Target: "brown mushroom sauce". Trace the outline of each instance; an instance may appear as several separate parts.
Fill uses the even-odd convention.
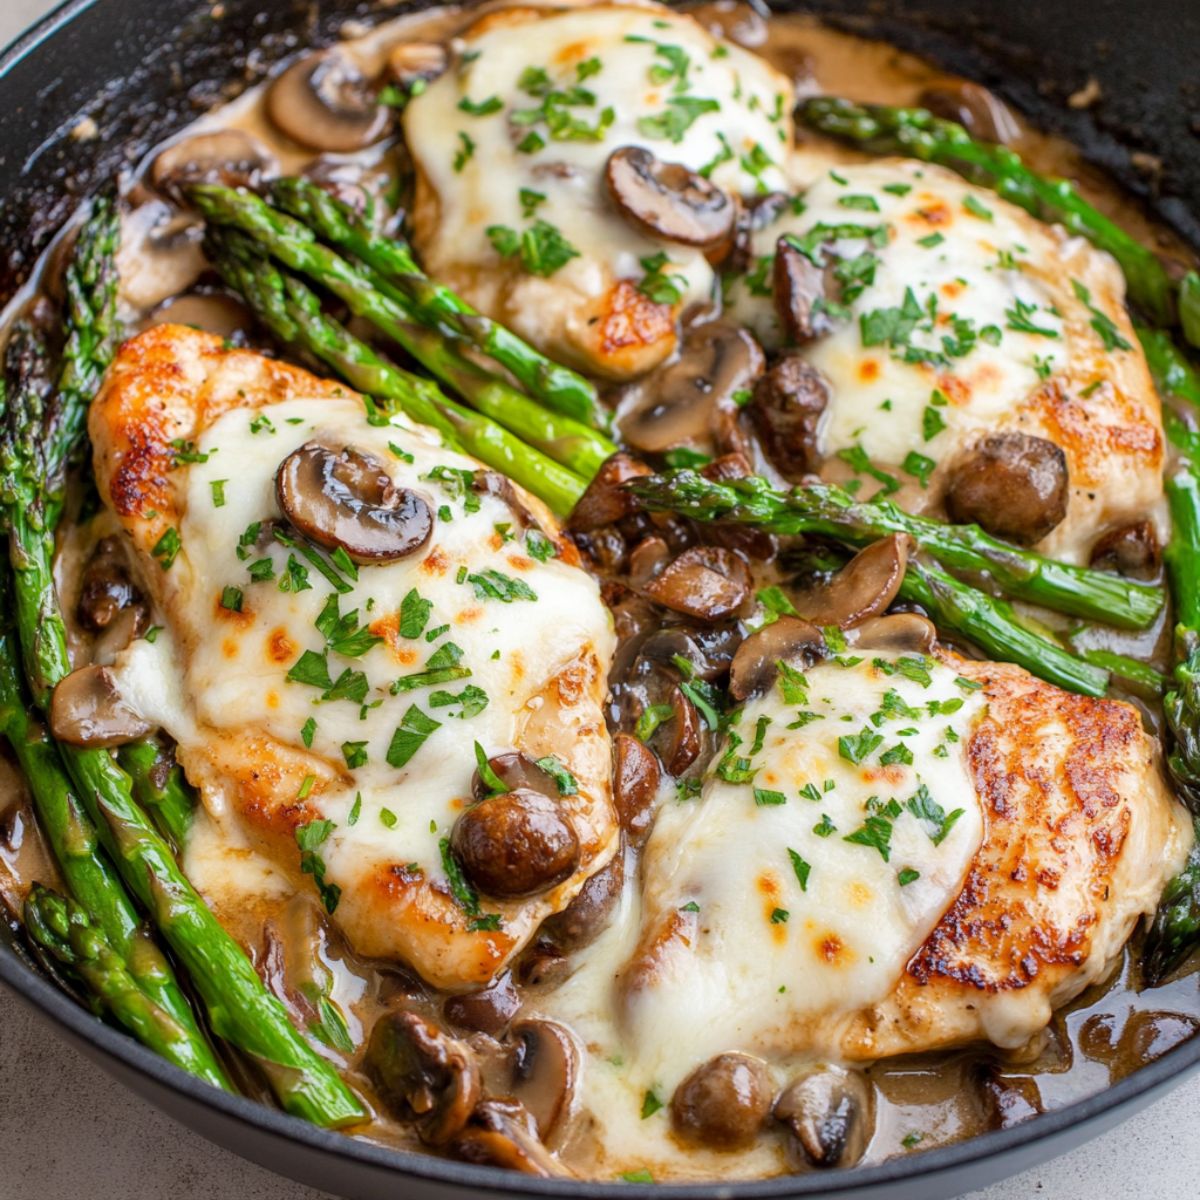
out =
[[[664,791],[692,790],[716,746],[702,715],[707,687],[730,687],[740,697],[766,685],[780,653],[820,654],[820,634],[810,622],[788,617],[752,639],[744,621],[757,588],[791,586],[799,613],[907,646],[928,636],[920,616],[879,618],[892,604],[907,548],[897,538],[868,549],[838,572],[797,577],[797,556],[771,539],[641,512],[620,484],[663,463],[697,465],[719,478],[758,470],[794,482],[817,468],[816,431],[827,397],[822,382],[786,353],[769,364],[751,338],[698,315],[678,357],[619,397],[625,442],[645,459],[623,454],[606,465],[571,518],[568,531],[601,583],[620,638],[607,715],[615,738],[616,801],[624,849],[539,936],[512,968],[479,992],[439,995],[398,964],[363,960],[349,949],[309,897],[229,904],[214,896],[214,908],[298,1023],[314,1032],[372,1106],[370,1139],[542,1175],[614,1175],[591,1116],[574,1101],[584,1050],[569,1030],[547,1019],[553,991],[572,970],[570,955],[599,939],[615,915]],[[756,1173],[779,1173],[874,1161],[1011,1124],[1102,1088],[1155,1058],[1200,1027],[1195,978],[1185,974],[1150,993],[1139,992],[1136,939],[1115,976],[1057,1013],[1041,1042],[1020,1059],[983,1048],[885,1063],[845,1076],[816,1063],[773,1081],[759,1062],[731,1052],[699,1068],[661,1103],[686,1153],[643,1169],[700,1178],[729,1172],[728,1149],[765,1145]],[[392,118],[376,101],[380,88],[418,86],[446,69],[445,39],[463,24],[461,13],[437,10],[401,21],[389,39],[366,40],[351,62],[338,50],[300,56],[256,103],[231,107],[227,125],[181,136],[146,161],[142,248],[157,259],[136,295],[144,322],[182,317],[249,345],[260,337],[237,304],[204,274],[192,221],[171,211],[185,185],[201,180],[253,185],[273,169],[303,170],[358,206],[381,200],[380,180],[405,169],[387,138]],[[867,100],[925,104],[1019,148],[1034,167],[1079,178],[1088,195],[1144,241],[1171,244],[1064,144],[1029,131],[994,97],[896,50],[787,16],[766,23],[748,6],[722,1],[694,7],[701,18],[756,49],[797,79],[802,93],[847,91]],[[579,851],[570,824],[555,817],[553,784],[537,766],[514,756],[491,763],[510,791],[494,796],[481,786],[455,831],[455,848],[483,894],[522,895],[550,886],[573,868]],[[746,227],[769,214],[772,197],[741,211],[703,180],[652,156],[620,151],[610,165],[608,190],[632,226],[735,257]],[[102,694],[105,638],[136,636],[152,617],[101,519],[70,533],[59,555],[59,587],[77,599],[69,632],[80,679]],[[347,520],[366,538],[347,552],[365,562],[413,551],[428,539],[432,520],[421,497],[384,495],[366,463],[342,464],[355,479],[336,496],[280,492],[291,519],[339,527],[327,544],[347,545]],[[9,749],[0,748],[0,895],[12,918],[32,881],[57,882]],[[791,256],[780,255],[774,297],[793,345],[816,334],[812,302],[827,284]],[[1096,564],[1145,578],[1160,569],[1160,549],[1144,529],[1114,529],[1095,550]],[[540,852],[503,857],[513,829]],[[303,482],[332,476],[331,450]],[[110,736],[119,742],[136,722],[135,714]]]

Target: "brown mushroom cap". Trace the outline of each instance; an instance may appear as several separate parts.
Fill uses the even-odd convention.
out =
[[[766,1065],[760,1060],[743,1054],[728,1053],[719,1055],[696,1069],[677,1087],[671,1102],[672,1129],[691,1144],[725,1150],[736,1150],[750,1145],[761,1130],[770,1109],[771,1087]]]
[[[665,766],[672,776],[679,777],[696,761],[701,751],[703,734],[699,713],[693,703],[677,685],[671,692],[669,701],[674,714],[667,726],[670,736],[664,755]]]
[[[680,244],[711,249],[728,241],[732,236],[737,206],[727,194],[708,180],[680,164],[662,162],[648,149],[628,145],[614,151],[606,163],[605,178],[610,197],[623,218],[636,229],[652,237]]]
[[[481,1088],[480,1077],[474,1054],[466,1043],[453,1038],[412,1011],[392,1011],[379,1018],[373,1028],[365,1056],[365,1065],[379,1086],[381,1097],[399,1119],[414,1123],[421,1140],[432,1146],[446,1145],[464,1127],[479,1098]]]
[[[139,740],[156,728],[126,703],[118,691],[115,678],[107,666],[89,665],[73,671],[60,681],[53,690],[49,714],[50,725],[55,738],[72,745],[94,748],[115,747]]]
[[[830,399],[829,385],[819,371],[797,354],[788,354],[780,357],[755,385],[752,400],[746,409],[770,462],[789,480],[795,482],[818,469],[820,462],[818,442],[819,425]]]
[[[82,573],[77,611],[78,620],[87,629],[98,632],[107,628],[122,610],[133,607],[141,609],[140,625],[146,616],[146,606],[141,592],[132,581],[120,539],[106,536],[98,542]]]
[[[622,486],[629,480],[651,474],[650,468],[626,453],[616,453],[604,462],[571,512],[566,525],[574,532],[589,532],[612,524],[637,512],[639,506],[636,497]]]
[[[750,571],[744,559],[733,551],[713,546],[695,546],[683,552],[645,587],[645,593],[661,605],[701,621],[715,623],[735,616],[750,596],[752,585]]]
[[[315,151],[348,153],[363,149],[379,139],[389,121],[389,110],[378,103],[366,80],[346,55],[334,49],[308,55],[292,65],[274,80],[266,94],[266,111],[273,124],[286,136]]]
[[[978,84],[967,80],[948,79],[923,89],[918,98],[918,104],[940,117],[962,124],[972,136],[980,140],[1003,144],[1013,143],[1020,137],[1020,126],[1008,107],[989,90]]]
[[[661,774],[658,761],[653,753],[636,738],[619,732],[614,738],[614,767],[613,784],[614,802],[621,826],[632,845],[640,845],[649,834],[653,821]]]
[[[618,395],[619,424],[624,440],[636,450],[655,454],[684,444],[700,450],[710,448],[719,437],[724,412],[737,413],[735,395],[751,388],[764,369],[764,356],[755,339],[745,330],[722,321],[710,321],[686,326],[678,356],[621,389]]]
[[[280,507],[295,528],[315,542],[332,549],[340,546],[356,563],[367,564],[394,561],[417,552],[428,542],[434,528],[431,506],[417,493],[395,486],[382,463],[371,455],[349,448],[337,452],[312,441],[286,456],[276,473],[276,491]]]
[[[451,834],[451,847],[469,881],[484,894],[499,898],[518,898],[543,893],[570,875],[579,864],[581,849],[574,827],[559,805],[543,793],[522,788],[488,797],[467,809],[457,818]]]
[[[937,632],[935,627],[927,618],[915,613],[895,613],[869,619],[849,632],[848,638],[856,648],[918,654],[930,654],[937,646]]]
[[[522,1001],[514,983],[510,972],[505,971],[483,988],[476,991],[449,996],[443,1004],[443,1013],[448,1020],[461,1027],[495,1036],[499,1035],[511,1021],[520,1008]]]
[[[909,539],[904,534],[893,534],[875,542],[861,550],[826,582],[793,597],[793,604],[800,616],[817,626],[851,628],[883,613],[894,600],[904,579],[909,551]]]
[[[787,1086],[774,1103],[774,1116],[792,1131],[809,1162],[818,1167],[851,1166],[860,1159],[870,1139],[874,1122],[873,1090],[860,1072],[833,1067],[819,1067],[798,1077]]]
[[[976,523],[993,535],[1028,545],[1042,540],[1066,517],[1069,497],[1067,460],[1061,448],[1044,438],[1011,430],[983,437],[954,468],[944,502],[951,520],[957,523]]]
[[[746,638],[735,653],[730,670],[730,693],[738,701],[766,691],[777,677],[779,661],[792,663],[801,661],[810,666],[825,654],[825,640],[819,628],[804,619],[785,615]]]
[[[259,140],[248,133],[235,129],[223,129],[205,133],[199,133],[172,143],[156,156],[150,168],[150,182],[155,189],[179,203],[186,203],[186,190],[193,185],[203,183],[218,183],[231,187],[257,187],[263,178],[278,171],[278,161]]]
[[[540,1019],[519,1021],[512,1028],[511,1035],[516,1047],[513,1068],[512,1095],[521,1102],[533,1118],[541,1138],[548,1139],[570,1110],[574,1097],[579,1070],[580,1054],[574,1038],[566,1028],[556,1022]]]
[[[785,237],[780,237],[777,242],[773,266],[772,291],[774,306],[787,340],[794,344],[802,344],[812,339],[818,331],[814,310],[815,301],[825,298],[825,271],[800,251]]]
[[[624,878],[624,851],[619,848],[607,865],[591,876],[565,909],[547,919],[542,929],[558,951],[573,951],[590,944],[607,925],[610,916],[620,899]]]
[[[1090,556],[1089,565],[1096,569],[1111,571],[1137,579],[1153,579],[1161,568],[1162,554],[1155,524],[1149,520],[1141,520],[1106,531],[1093,545]]]

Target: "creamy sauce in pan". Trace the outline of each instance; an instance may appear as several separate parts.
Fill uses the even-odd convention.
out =
[[[950,1142],[1103,1089],[1192,1034],[1200,1024],[1200,996],[1191,973],[1151,991],[1139,991],[1136,938],[1110,982],[1088,991],[1057,1014],[1047,1033],[1016,1053],[987,1049],[887,1061],[865,1069],[875,1095],[875,1127],[863,1160],[868,1163]],[[637,944],[642,917],[635,856],[630,855],[627,886],[607,928],[560,982],[524,984],[522,1016],[547,1016],[570,1026],[587,1050],[576,1114],[549,1143],[578,1174],[609,1178],[646,1169],[656,1180],[762,1176],[802,1169],[780,1131],[766,1131],[750,1151],[728,1154],[681,1145],[667,1131],[665,1110],[644,1115],[640,1097],[662,1083],[628,1060],[613,1006],[613,980]],[[291,881],[253,848],[200,812],[185,852],[186,871],[302,1024],[318,1020],[311,984],[340,1007],[356,1052],[327,1049],[368,1097],[372,1086],[359,1067],[362,1046],[376,1018],[404,996],[406,1005],[440,1019],[442,1000],[401,967],[360,958],[324,922],[310,892],[296,894]],[[700,9],[793,80],[800,95],[832,93],[867,101],[909,104],[944,74],[910,54],[822,27],[807,17],[781,16],[766,25],[746,10],[711,4]],[[194,286],[204,267],[195,230],[146,193],[146,203],[127,218],[122,261],[122,295],[132,327],[157,322],[165,302]],[[1091,201],[1135,235],[1167,255],[1190,262],[1190,252],[1060,140],[1036,132],[1017,120],[1014,146],[1037,170],[1074,178]],[[31,881],[56,882],[36,832],[20,778],[5,758],[0,761],[0,897],[12,911]],[[344,46],[369,76],[379,73],[390,45],[406,40],[441,40],[475,17],[453,8],[393,21]],[[254,90],[204,118],[173,140],[220,128],[244,129],[269,146],[284,173],[308,167],[314,155],[278,134],[264,115],[261,90]],[[1142,635],[1095,633],[1084,643],[1144,655],[1157,644],[1160,665],[1168,648],[1164,621]],[[409,1130],[378,1109],[375,1119],[356,1133],[383,1144],[420,1148]],[[804,147],[837,164],[868,161],[852,151],[809,137]],[[73,537],[64,568],[68,582],[88,550]],[[370,161],[393,166],[394,145],[368,151]],[[965,842],[978,834],[970,819],[959,831]],[[655,1036],[668,1036],[662,1019],[651,1024]],[[28,290],[12,302],[10,314],[29,300]],[[87,653],[86,639],[76,638],[79,655]],[[697,279],[705,276],[697,255]]]

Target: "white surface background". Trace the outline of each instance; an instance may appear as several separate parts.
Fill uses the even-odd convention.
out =
[[[219,1149],[157,1112],[57,1039],[50,1030],[7,993],[0,990],[0,1147],[0,1197],[4,1200],[235,1200],[330,1200],[325,1194],[284,1180]],[[1059,1160],[972,1196],[968,1200],[1026,1200],[1033,1196],[1059,1200],[1108,1200],[1119,1196],[1143,1200],[1179,1200],[1196,1195],[1200,1171],[1200,1078],[1193,1081],[1117,1130]],[[0,0],[0,46],[52,6],[53,0]]]

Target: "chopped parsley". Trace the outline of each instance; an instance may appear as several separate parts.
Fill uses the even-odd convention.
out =
[[[890,841],[893,827],[890,819],[880,815],[868,815],[861,827],[844,837],[844,841],[865,846],[876,850],[886,863],[890,857]]]
[[[181,550],[181,541],[178,531],[173,527],[168,527],[157,540],[151,551],[152,557],[157,558],[163,571],[169,570]]]
[[[508,226],[498,225],[488,226],[485,232],[494,249],[504,258],[518,258],[525,272],[543,277],[551,276],[572,259],[579,256],[579,251],[567,241],[555,226],[538,218],[529,228],[519,233]]]
[[[441,644],[427,661],[423,670],[396,679],[392,684],[390,690],[392,695],[419,688],[453,681],[469,677],[472,673],[470,668],[461,665],[462,649],[454,643],[448,641]]]
[[[368,761],[367,741],[347,741],[342,743],[341,748],[347,767],[352,770],[366,765]]]
[[[422,598],[414,587],[405,595],[401,603],[398,631],[400,636],[411,639],[419,637],[426,627],[433,607],[433,601]]]
[[[223,587],[220,602],[221,607],[232,612],[241,613],[243,609],[243,593],[241,589],[231,585]]]
[[[225,491],[225,486],[229,481],[225,479],[210,481],[210,486],[213,508],[219,508],[225,506],[226,502]]]
[[[386,754],[386,760],[389,765],[398,769],[406,765],[420,749],[431,734],[440,727],[441,723],[420,710],[415,704],[408,709],[394,733]]]
[[[685,96],[672,96],[667,101],[667,107],[660,113],[640,118],[637,123],[638,131],[645,137],[658,140],[666,140],[676,144],[681,143],[687,131],[698,118],[706,113],[719,111],[720,105],[716,100]]]
[[[553,779],[559,795],[565,796],[578,794],[578,783],[575,777],[555,755],[549,755],[536,760],[536,765],[548,774]]]
[[[838,737],[839,756],[857,766],[881,745],[883,740],[882,736],[873,730],[865,728],[857,734]]]
[[[342,891],[338,885],[327,883],[325,879],[326,866],[319,850],[335,827],[334,822],[326,819],[318,819],[299,826],[295,831],[295,838],[301,853],[300,866],[302,872],[313,876],[318,893],[328,913],[332,914],[336,910]]]
[[[473,585],[477,600],[494,599],[507,604],[517,600],[536,601],[538,597],[524,581],[513,578],[495,569],[489,568],[480,572],[466,575],[465,581]]]
[[[811,865],[794,849],[788,848],[787,852],[800,887],[802,891],[807,891],[807,884],[811,870]]]
[[[1128,351],[1132,348],[1130,343],[1122,336],[1114,322],[1101,310],[1092,303],[1090,290],[1078,280],[1071,279],[1072,287],[1077,298],[1087,306],[1092,316],[1090,323],[1103,342],[1105,350],[1109,352],[1116,350]]]

